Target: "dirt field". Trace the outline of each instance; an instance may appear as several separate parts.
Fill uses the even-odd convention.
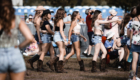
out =
[[[34,70],[31,69],[29,64],[28,63],[26,63],[28,76],[26,74],[25,80],[127,80],[128,76],[129,76],[128,71],[120,71],[116,69],[118,68],[107,67],[108,71],[109,72],[100,72],[99,69],[99,59],[98,62],[98,66],[97,64],[98,72],[94,73],[91,73],[91,61],[93,60],[89,59],[83,59],[84,61],[85,66],[86,70],[86,72],[79,71],[79,65],[76,59],[74,58],[69,59],[68,63],[65,66],[65,70],[69,73],[60,73],[52,72],[48,67],[46,64],[47,60],[48,62],[49,57],[45,57],[44,62],[44,66],[47,70],[48,68],[48,72],[36,72],[38,71]],[[34,65],[35,69],[36,69],[37,62],[35,62]],[[25,60],[27,62],[27,60],[31,57],[26,57]],[[140,76],[140,73],[137,75]]]

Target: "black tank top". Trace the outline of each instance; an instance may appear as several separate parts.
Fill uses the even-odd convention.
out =
[[[56,26],[55,27],[55,31],[60,31],[60,27]],[[65,23],[63,26],[63,32],[65,28]]]
[[[53,26],[47,21],[44,21],[42,27],[41,25],[41,30],[47,30],[45,26],[45,25],[49,25],[51,30],[52,30]]]

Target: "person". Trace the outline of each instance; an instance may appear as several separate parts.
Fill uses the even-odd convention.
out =
[[[78,24],[84,24],[84,22],[82,20],[81,15],[80,18],[78,20]]]
[[[102,42],[101,43],[102,39],[101,38],[103,33],[102,29],[102,25],[101,24],[109,23],[117,21],[119,21],[119,19],[106,21],[101,20],[102,16],[101,11],[97,10],[94,12],[94,15],[92,19],[92,25],[91,25],[94,29],[94,35],[92,39],[92,41],[95,45],[94,55],[92,61],[93,59],[92,63],[92,67],[91,72],[97,72],[96,67],[96,63],[98,56],[100,50],[103,52],[101,58],[101,60],[100,71],[104,72],[108,71],[104,68],[107,68],[105,67],[106,63],[106,58],[105,60],[107,52]]]
[[[83,52],[83,55],[87,57],[93,57],[93,55],[91,53],[92,47],[94,44],[92,41],[92,36],[94,33],[91,26],[93,16],[94,10],[87,9],[85,12],[87,16],[86,17],[86,24],[88,28],[88,34],[87,32],[89,39],[89,45],[87,49]]]
[[[76,51],[76,53],[78,62],[79,62],[80,67],[80,71],[85,71],[84,63],[80,56],[81,51],[80,48],[80,38],[83,38],[86,43],[87,39],[82,35],[80,33],[81,26],[79,25],[77,21],[80,17],[80,15],[78,11],[74,11],[72,14],[72,19],[71,17],[72,22],[71,23],[71,28],[70,26],[68,37],[69,35],[68,39],[68,43],[69,45],[71,41],[72,42],[72,46],[71,51],[65,58],[65,62],[67,62],[70,57],[75,54]]]
[[[129,35],[126,34],[128,34],[127,31],[127,30],[129,26],[129,21],[132,19],[130,14],[128,13],[126,13],[122,22],[121,34],[123,35],[121,41],[122,46],[123,45],[125,51],[124,60],[125,60],[124,65],[124,69],[125,71],[129,71],[130,65],[130,63],[128,61],[129,54],[130,52],[127,45],[127,41],[129,40]]]
[[[118,58],[119,55],[119,57],[118,69],[121,69],[123,66],[123,61],[124,53],[124,49],[125,48],[116,46],[116,41],[113,40],[114,33],[111,31],[110,31],[106,34],[107,36],[107,40],[105,41],[105,45],[104,43],[106,49],[109,50],[108,54],[109,54],[111,59]]]
[[[32,43],[29,45],[30,46],[26,48],[25,53],[23,53],[24,56],[28,56],[35,55],[39,52],[39,49],[37,43],[35,42],[36,43]]]
[[[131,29],[130,38],[130,45],[133,56],[132,65],[132,70],[134,75],[133,76],[133,80],[136,80],[136,70],[138,59],[138,58],[140,51],[140,35],[138,34],[140,34],[139,30],[140,26],[139,28],[140,24],[140,13],[139,9],[140,11],[140,6],[137,6],[136,10],[137,16],[136,16],[131,24],[131,26],[130,31]]]
[[[69,16],[67,16],[67,12],[65,11],[64,17],[63,20],[65,24],[70,24],[71,22],[71,17]]]
[[[66,37],[64,33],[65,23],[63,21],[64,16],[65,12],[64,9],[60,8],[59,10],[58,8],[56,15],[55,14],[54,24],[54,28],[53,28],[55,32],[53,39],[56,44],[58,47],[60,52],[59,57],[55,57],[55,67],[57,67],[56,70],[57,73],[65,73],[63,64],[64,58],[64,57],[66,54],[65,45],[66,47],[67,43]],[[58,61],[58,64],[56,64],[57,62]],[[59,59],[59,61],[57,60]]]
[[[33,24],[33,15],[30,14],[28,18],[26,19],[26,23]]]
[[[29,29],[25,23],[25,22],[21,20],[19,16],[15,16],[15,10],[12,5],[12,0],[0,0],[0,18],[0,53],[1,51],[0,56],[0,80],[5,80],[7,75],[8,74],[9,74],[11,79],[14,80],[24,80],[26,68],[24,60],[21,53],[20,54],[20,49],[24,47],[30,43],[35,41]],[[23,35],[24,35],[25,39],[23,42],[18,45],[18,41],[17,43],[18,37],[18,30],[20,30]],[[6,23],[5,21],[6,19]]]
[[[34,69],[33,64],[33,63],[39,59],[40,55],[40,53],[42,50],[41,46],[42,46],[41,36],[40,31],[40,29],[41,25],[40,27],[41,20],[41,16],[43,12],[45,9],[43,6],[37,6],[36,11],[35,9],[36,12],[34,17],[33,20],[34,25],[36,29],[35,39],[37,42],[39,49],[39,50],[38,54],[35,55],[27,61],[30,65],[32,69]]]
[[[51,14],[52,12],[51,11],[47,9],[48,10],[44,10],[42,15],[41,18],[42,18],[41,25],[41,29],[42,33],[41,31],[42,35],[41,38],[42,44],[41,48],[42,48],[41,54],[37,64],[37,71],[45,71],[45,69],[43,67],[43,62],[45,54],[48,52],[49,49],[52,56],[52,53],[54,56],[54,50],[52,45],[51,40],[52,35],[54,35],[54,32],[52,30],[53,26],[49,23],[49,21],[51,18]],[[54,69],[50,67],[51,71],[52,70]]]

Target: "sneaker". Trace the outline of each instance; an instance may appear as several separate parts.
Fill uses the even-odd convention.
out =
[[[87,57],[87,53],[85,53],[83,52],[82,54]]]
[[[93,55],[91,54],[88,55],[87,53],[87,57],[93,57]]]
[[[28,53],[23,53],[24,56],[28,56]]]

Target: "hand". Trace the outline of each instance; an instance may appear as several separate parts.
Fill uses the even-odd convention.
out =
[[[71,41],[69,39],[68,44],[69,45]]]
[[[42,40],[39,40],[39,43],[42,44]]]
[[[68,45],[67,41],[65,39],[64,44],[67,46]]]
[[[86,43],[87,40],[84,36],[83,38]]]

